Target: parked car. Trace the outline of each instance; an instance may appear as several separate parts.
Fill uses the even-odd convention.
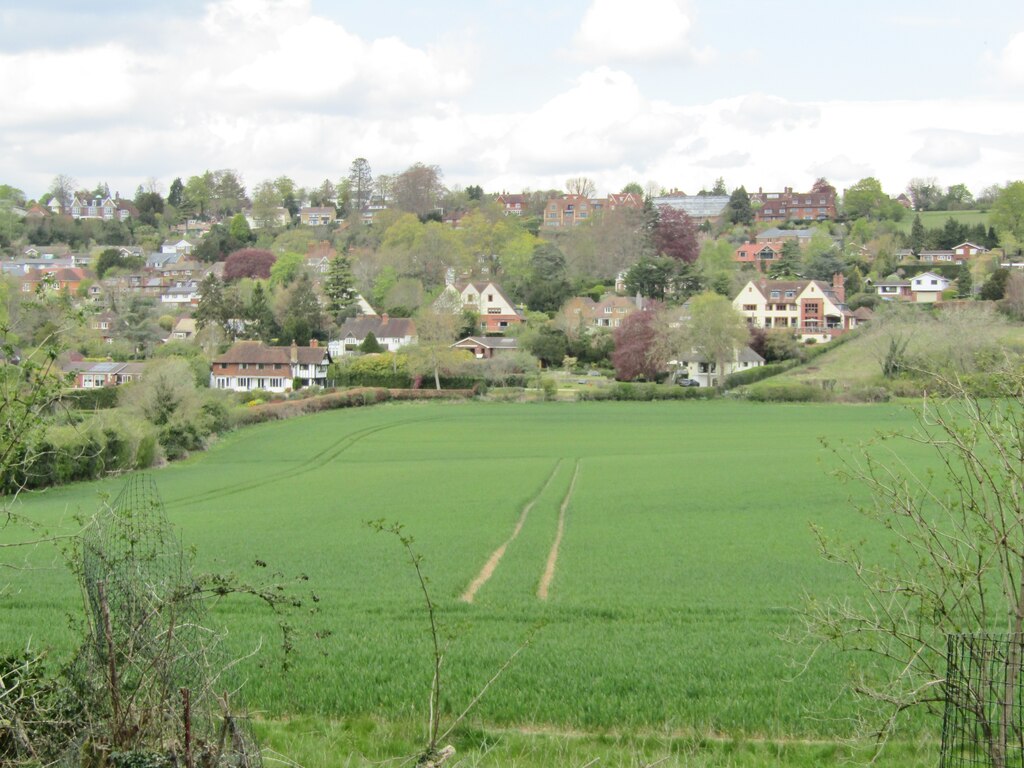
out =
[[[676,380],[676,384],[680,386],[687,387],[699,387],[700,383],[696,380],[688,378],[680,378]]]

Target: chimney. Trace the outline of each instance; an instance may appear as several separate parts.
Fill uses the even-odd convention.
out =
[[[389,320],[389,316],[387,312],[384,312],[381,316],[381,320],[382,324],[386,325],[387,324]]]
[[[318,340],[314,338],[311,338],[309,342],[309,347],[312,348],[317,348],[318,346]]]
[[[292,364],[298,364],[298,348],[294,338],[291,343],[290,352],[290,360]]]
[[[838,300],[841,304],[845,303],[845,280],[844,275],[840,272],[838,272],[833,275],[832,282],[832,286]]]

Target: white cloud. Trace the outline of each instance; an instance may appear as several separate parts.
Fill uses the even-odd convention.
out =
[[[741,98],[737,106],[729,110],[724,117],[735,125],[753,133],[760,133],[781,128],[791,129],[802,123],[813,123],[819,116],[820,110],[814,105],[791,102],[778,97],[755,93]]]
[[[707,51],[697,51],[689,40],[693,22],[687,3],[682,0],[638,0],[628,3],[617,0],[593,0],[583,17],[574,39],[574,50],[581,59],[595,63],[703,58],[708,55]]]
[[[812,163],[806,171],[808,175],[816,178],[825,178],[835,183],[848,186],[852,182],[875,175],[873,167],[866,163],[853,161],[847,155],[838,155],[820,162]]]
[[[1019,32],[1012,37],[1002,51],[998,60],[998,68],[1003,77],[1012,85],[1024,85],[1024,32]]]
[[[913,159],[928,166],[936,168],[954,168],[968,166],[978,161],[981,156],[981,151],[978,137],[962,133],[947,131],[935,131],[926,136],[918,151],[914,153]]]

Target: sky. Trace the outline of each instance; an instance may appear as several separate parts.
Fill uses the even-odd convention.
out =
[[[941,186],[964,183],[976,194],[989,185],[1024,178],[1024,3],[1010,0],[861,0],[857,3],[787,0],[564,0],[556,3],[531,0],[187,0],[102,4],[63,0],[5,0],[0,7],[0,180],[39,198],[57,174],[70,175],[85,189],[103,182],[126,197],[153,177],[165,194],[173,179],[224,168],[236,169],[248,187],[283,174],[305,187],[342,179],[357,156],[368,159],[373,173],[398,173],[418,162],[439,166],[448,187],[479,185],[487,192],[564,189],[567,178],[586,176],[603,196],[631,182],[694,193],[723,177],[727,188],[807,190],[819,176],[841,189],[872,175],[894,196],[914,177],[934,177]]]

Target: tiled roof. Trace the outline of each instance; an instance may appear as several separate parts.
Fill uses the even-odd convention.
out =
[[[347,319],[339,330],[339,337],[343,339],[350,336],[356,339],[365,339],[368,333],[373,333],[376,338],[398,338],[417,335],[414,321],[410,318],[398,318],[362,315],[354,318]]]

